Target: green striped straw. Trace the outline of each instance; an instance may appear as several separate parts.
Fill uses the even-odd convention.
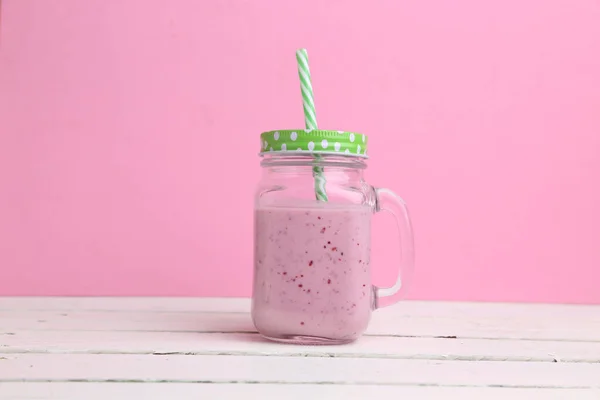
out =
[[[306,130],[317,129],[317,124],[313,93],[307,53],[307,49],[298,49],[296,53],[303,103]],[[315,165],[313,168],[314,186],[315,194],[317,200],[326,202],[328,199],[325,187],[326,181],[322,167]],[[319,161],[322,158],[318,155],[315,155],[315,160]]]

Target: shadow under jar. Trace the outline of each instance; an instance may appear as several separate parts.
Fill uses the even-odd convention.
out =
[[[346,132],[314,130],[286,130],[266,132],[261,135],[262,175],[255,198],[254,235],[254,273],[252,307],[253,322],[261,335],[275,341],[302,344],[341,344],[354,341],[366,330],[373,309],[397,302],[402,296],[413,271],[413,239],[408,213],[403,201],[389,190],[373,188],[364,181],[367,140],[365,135]],[[371,284],[371,219],[373,214],[380,211],[389,211],[397,218],[402,254],[400,270],[396,284],[390,288],[377,288]]]

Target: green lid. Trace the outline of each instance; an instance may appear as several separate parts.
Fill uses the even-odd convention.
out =
[[[287,154],[293,152],[315,154],[325,154],[368,158],[367,153],[367,149],[368,139],[366,135],[356,133],[340,131],[301,129],[294,130],[281,130],[265,132],[261,134],[261,155],[268,153]]]

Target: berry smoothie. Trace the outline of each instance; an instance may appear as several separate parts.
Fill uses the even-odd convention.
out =
[[[306,207],[264,206],[257,208],[255,218],[255,266],[252,315],[254,323],[261,334],[274,340],[302,343],[341,343],[353,341],[367,328],[372,309],[372,295],[370,269],[370,235],[372,210],[369,206],[336,204],[315,202]]]

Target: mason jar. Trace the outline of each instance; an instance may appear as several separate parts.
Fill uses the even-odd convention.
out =
[[[366,330],[373,310],[395,303],[404,295],[412,275],[414,266],[413,236],[407,209],[403,200],[389,189],[375,188],[366,182],[363,175],[366,168],[368,139],[365,135],[351,132],[319,130],[280,130],[261,133],[262,176],[255,195],[254,236],[254,272],[252,306],[252,317],[256,328],[263,337],[276,341],[301,344],[340,344],[354,341]],[[373,214],[388,210],[395,218],[398,226],[402,256],[398,269],[398,277],[393,287],[383,288],[373,286],[371,279],[371,222]]]

